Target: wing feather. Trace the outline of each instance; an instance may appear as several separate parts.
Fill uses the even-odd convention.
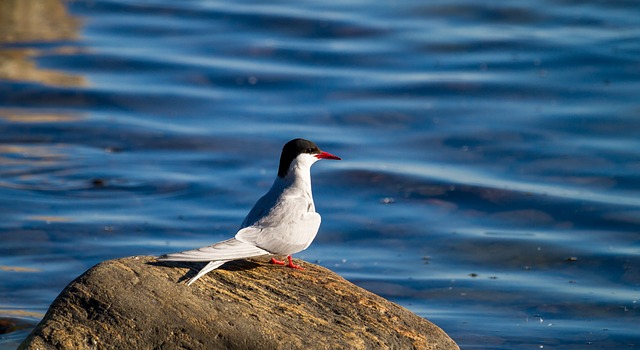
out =
[[[321,219],[319,214],[313,211],[309,211],[309,201],[302,197],[291,197],[281,201],[272,209],[270,213],[259,220],[251,226],[242,229],[236,234],[235,238],[240,241],[255,245],[273,254],[290,255],[306,249],[314,239],[320,226]]]
[[[208,246],[192,250],[162,255],[157,259],[161,261],[206,261],[229,260],[239,259],[271,254],[269,252],[256,246],[256,245],[232,238],[227,240]]]

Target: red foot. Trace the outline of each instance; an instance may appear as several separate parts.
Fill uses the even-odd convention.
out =
[[[278,260],[274,258],[272,258],[271,261],[272,264],[283,265],[287,264],[282,260]]]
[[[284,265],[287,267],[297,269],[304,270],[304,268],[298,265],[293,264],[291,255],[289,255],[288,257],[287,255],[288,263],[287,265],[286,262],[282,260],[278,260],[274,258],[271,259],[271,263],[279,265]]]

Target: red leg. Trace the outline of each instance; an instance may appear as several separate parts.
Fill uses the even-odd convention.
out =
[[[272,258],[271,261],[272,264],[283,265],[287,264],[282,260],[278,260],[274,258]]]
[[[293,264],[291,255],[288,255],[287,257],[288,261],[288,265],[285,266],[296,269],[304,270],[304,268],[298,265]]]
[[[274,258],[270,259],[272,264],[283,265],[287,267],[297,269],[304,270],[304,268],[298,265],[296,265],[293,263],[291,255],[288,255],[287,257],[288,261],[288,265],[284,260],[278,260]]]

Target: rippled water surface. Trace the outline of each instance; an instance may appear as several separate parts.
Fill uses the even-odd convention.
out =
[[[315,201],[324,223],[314,244],[296,257],[326,266],[355,283],[400,304],[441,326],[464,349],[624,349],[640,347],[640,25],[635,1],[397,1],[251,2],[219,1],[4,1],[0,5],[0,332],[0,348],[14,348],[30,331],[65,285],[94,264],[107,259],[199,247],[232,236],[251,205],[271,186],[283,142],[305,136],[344,161],[319,163],[313,169]]]

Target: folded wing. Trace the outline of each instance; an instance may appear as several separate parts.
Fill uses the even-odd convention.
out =
[[[196,249],[176,253],[166,254],[159,257],[158,260],[163,261],[191,261],[195,262],[202,261],[206,261],[233,260],[271,254],[271,253],[252,244],[240,241],[234,238],[233,238],[208,246]]]
[[[236,240],[248,243],[258,247],[273,254],[291,255],[307,248],[311,243],[317,234],[321,220],[320,215],[314,211],[310,211],[311,207],[310,201],[302,197],[293,197],[281,201],[273,208],[269,214],[263,217],[251,226],[241,229],[235,236]]]

